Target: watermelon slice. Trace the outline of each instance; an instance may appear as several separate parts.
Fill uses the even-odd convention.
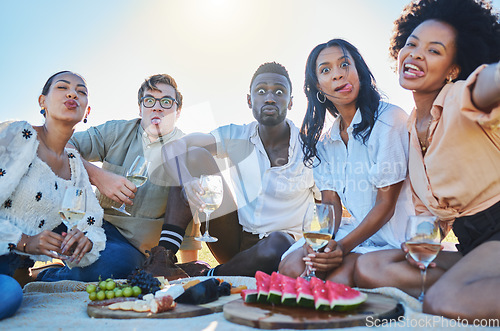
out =
[[[299,306],[310,307],[314,307],[314,299],[313,294],[311,290],[310,285],[308,281],[300,277],[299,276],[296,280],[296,289],[297,297],[296,301]]]
[[[255,275],[256,280],[256,284],[258,292],[257,299],[258,302],[262,302],[264,303],[268,301],[271,276],[263,272],[259,271],[257,271]]]
[[[256,289],[246,289],[241,291],[241,297],[242,297],[244,302],[247,303],[255,303],[257,300],[258,290]]]
[[[281,283],[282,279],[282,275],[275,272],[274,271],[271,275],[268,300],[270,303],[274,303],[276,304],[281,303],[282,293],[282,285]]]
[[[327,281],[325,285],[328,295],[330,302],[330,309],[337,311],[344,311],[351,310],[356,308],[360,305],[367,300],[367,294],[363,293],[345,285]]]
[[[330,310],[330,301],[328,297],[328,293],[325,284],[321,279],[314,277],[312,277],[310,281],[312,291],[314,299],[315,309],[318,310]]]
[[[295,279],[284,275],[281,275],[281,288],[282,292],[281,303],[285,305],[295,306],[297,303],[296,281]]]

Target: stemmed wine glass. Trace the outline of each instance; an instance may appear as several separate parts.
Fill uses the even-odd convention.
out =
[[[148,175],[149,162],[142,156],[137,156],[127,173],[126,178],[132,182],[136,187],[140,187],[147,181]],[[119,208],[112,206],[113,210],[114,209],[131,217],[131,214],[125,210],[126,206],[123,202]]]
[[[332,205],[322,204],[310,203],[307,208],[303,221],[303,235],[306,241],[311,247],[316,252],[327,244],[333,237],[334,225],[334,214]],[[316,277],[315,272],[309,265],[306,265],[306,274],[302,277],[309,280],[313,277]]]
[[[410,216],[406,232],[406,246],[408,247],[410,256],[416,261],[422,263],[425,269],[421,269],[422,283],[421,293],[418,298],[419,302],[423,302],[425,289],[426,272],[428,266],[436,257],[441,249],[441,234],[439,225],[435,216]]]
[[[84,188],[73,186],[68,186],[65,191],[59,212],[63,222],[66,225],[68,233],[73,229],[84,216],[86,211],[86,192]],[[56,254],[63,258],[69,258],[61,254]]]
[[[205,207],[203,210],[206,216],[205,227],[205,233],[200,237],[195,237],[195,239],[199,241],[212,242],[216,242],[219,238],[212,237],[209,233],[209,219],[212,212],[216,210],[221,205],[223,198],[223,184],[221,176],[217,175],[201,175],[200,178],[200,185],[204,192],[202,195],[199,195],[200,199],[205,203]]]

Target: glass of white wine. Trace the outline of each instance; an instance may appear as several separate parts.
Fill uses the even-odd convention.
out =
[[[126,178],[133,183],[136,187],[140,187],[147,181],[148,175],[149,162],[142,156],[137,156],[127,173]],[[125,210],[126,206],[124,202],[119,208],[112,206],[112,208],[116,210],[129,216],[131,216],[131,214]]]
[[[199,241],[212,242],[216,242],[219,238],[212,237],[209,233],[209,219],[212,212],[216,210],[221,205],[223,198],[223,186],[222,177],[218,175],[201,175],[200,178],[200,185],[204,192],[202,195],[199,195],[200,198],[205,204],[204,212],[206,216],[205,226],[205,230],[204,234],[200,237],[195,237],[195,239]]]
[[[68,233],[73,229],[84,216],[86,211],[86,192],[84,188],[74,186],[70,186],[65,189],[65,191],[59,212],[63,222],[66,225]],[[69,257],[61,254],[55,253],[64,259]]]
[[[333,238],[334,224],[334,214],[332,205],[322,204],[310,203],[307,208],[303,221],[303,234],[306,241],[311,247],[316,252],[323,247]],[[313,277],[316,277],[314,270],[310,266],[306,266],[306,274],[302,277],[309,280]]]
[[[410,216],[406,232],[406,246],[408,247],[410,256],[416,261],[422,263],[425,269],[421,269],[422,284],[421,293],[418,298],[419,302],[423,302],[425,289],[426,272],[428,266],[436,257],[441,249],[441,231],[436,217],[432,216]]]

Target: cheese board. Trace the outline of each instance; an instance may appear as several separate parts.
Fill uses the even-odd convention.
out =
[[[112,301],[104,300],[100,302],[92,302],[87,305],[87,313],[90,317],[99,318],[125,319],[146,318],[178,318],[191,317],[205,315],[217,312],[222,312],[223,306],[229,302],[241,298],[240,292],[226,296],[222,296],[217,300],[209,303],[196,305],[178,303],[174,309],[164,312],[154,314],[150,312],[138,312],[131,310],[112,310],[107,307]],[[227,282],[231,283],[234,287],[244,285],[250,288],[255,288],[255,278],[249,277],[224,276],[220,278]],[[169,282],[172,284],[183,284],[196,279],[203,281],[214,277],[194,277]]]

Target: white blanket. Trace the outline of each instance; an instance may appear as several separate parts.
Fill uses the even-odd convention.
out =
[[[22,306],[14,316],[0,321],[0,330],[30,330],[34,328],[52,330],[56,329],[61,330],[148,330],[152,329],[157,330],[167,328],[171,330],[236,330],[254,330],[253,328],[232,323],[226,320],[222,313],[218,313],[196,317],[172,319],[102,319],[90,318],[87,314],[88,294],[84,292],[85,284],[71,281],[62,281],[53,283],[31,283],[25,286]],[[458,327],[462,330],[473,329],[460,322],[421,313],[421,304],[414,298],[395,288],[381,288],[372,290],[365,290],[369,292],[380,293],[395,298],[405,306],[405,317],[382,325],[377,329],[418,330],[447,330],[451,327]],[[361,327],[349,328],[349,330],[369,330],[374,325],[367,321],[368,327]]]

